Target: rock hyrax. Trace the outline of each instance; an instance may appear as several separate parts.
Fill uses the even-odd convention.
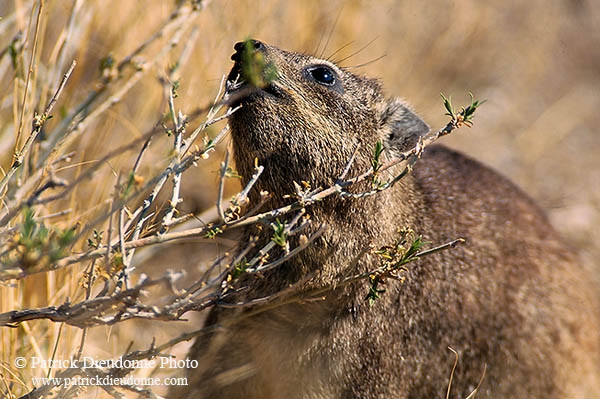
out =
[[[333,285],[342,278],[377,268],[380,259],[370,253],[353,262],[369,242],[377,248],[393,242],[400,228],[409,228],[434,246],[462,236],[467,242],[453,249],[435,253],[409,265],[404,282],[387,282],[387,290],[371,307],[365,300],[368,284],[364,281],[328,292],[320,300],[286,305],[264,312],[199,338],[189,354],[202,364],[190,373],[190,384],[182,394],[196,398],[445,398],[455,357],[448,347],[455,348],[460,358],[453,376],[450,398],[466,398],[479,383],[486,365],[487,369],[476,398],[600,398],[599,343],[595,293],[583,268],[551,227],[543,212],[518,188],[503,177],[474,160],[442,146],[428,146],[413,171],[392,188],[363,199],[331,198],[308,208],[314,228],[324,221],[328,230],[306,250],[279,267],[260,276],[245,276],[252,288],[245,298],[264,297],[308,276],[305,289]],[[283,196],[294,192],[293,182],[307,181],[314,188],[332,186],[358,146],[359,150],[347,176],[355,176],[369,169],[375,143],[382,139],[388,160],[408,149],[430,128],[398,99],[386,99],[378,82],[352,73],[327,60],[284,50],[251,40],[251,56],[260,58],[275,71],[275,78],[237,101],[243,107],[230,118],[235,160],[245,184],[251,177],[256,159],[266,168],[255,188],[273,193],[273,207],[291,201]],[[230,80],[238,79],[248,57],[242,56],[245,44],[237,44]],[[216,306],[208,317],[206,324],[217,326],[235,311]],[[249,229],[245,236],[258,235],[264,244],[273,233],[264,228],[262,233]]]

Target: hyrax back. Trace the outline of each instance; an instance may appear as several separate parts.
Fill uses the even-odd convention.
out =
[[[400,228],[408,227],[432,244],[441,244],[462,236],[467,244],[428,256],[410,265],[404,283],[387,283],[387,292],[370,307],[365,301],[365,282],[326,293],[322,301],[284,305],[199,338],[189,355],[201,361],[202,366],[191,373],[188,397],[253,398],[445,398],[454,359],[448,347],[456,349],[460,357],[452,382],[451,398],[466,398],[484,376],[477,398],[599,398],[598,319],[595,294],[581,265],[555,233],[538,207],[513,184],[479,163],[442,146],[429,146],[413,171],[392,188],[363,199],[329,199],[308,209],[316,223],[325,222],[329,228],[312,246],[278,268],[252,280],[247,299],[264,297],[308,276],[307,288],[323,287],[378,266],[377,259],[368,254],[355,261],[368,243],[379,247],[393,242]],[[369,169],[374,144],[382,139],[388,160],[412,147],[429,128],[399,100],[386,100],[376,81],[352,74],[328,61],[251,41],[253,56],[259,57],[278,72],[276,79],[240,98],[241,109],[230,118],[236,165],[246,183],[250,178],[256,157],[265,168],[256,189],[275,193],[272,205],[282,205],[284,195],[293,192],[293,182],[307,181],[314,187],[330,187],[337,179],[358,145],[360,149],[347,176],[354,176]],[[234,81],[246,65],[241,43],[237,45],[230,80]],[[219,325],[232,311],[218,307],[212,310],[206,324]],[[270,235],[248,230],[246,236],[258,234],[265,243]]]

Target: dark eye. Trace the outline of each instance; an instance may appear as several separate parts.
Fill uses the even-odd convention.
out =
[[[330,68],[326,66],[316,66],[308,69],[308,73],[319,83],[327,86],[331,86],[335,84],[336,75],[334,71]]]

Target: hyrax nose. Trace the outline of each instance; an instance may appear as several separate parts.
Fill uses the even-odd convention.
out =
[[[252,39],[243,42],[239,42],[234,45],[234,49],[236,52],[230,57],[234,61],[240,61],[241,55],[245,50],[251,53],[257,51],[264,51],[264,44],[258,40]]]

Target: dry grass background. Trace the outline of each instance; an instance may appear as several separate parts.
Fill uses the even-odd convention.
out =
[[[229,59],[234,42],[251,37],[288,49],[328,56],[359,73],[380,78],[389,94],[405,97],[433,128],[446,123],[439,93],[454,94],[454,103],[467,103],[469,91],[489,101],[476,114],[475,126],[452,134],[443,142],[495,167],[520,185],[544,207],[557,228],[595,271],[599,271],[600,245],[600,109],[600,3],[594,0],[521,1],[515,0],[481,2],[474,0],[438,1],[314,1],[233,0],[210,2],[194,21],[177,48],[147,72],[125,97],[97,118],[62,153],[76,152],[57,174],[70,181],[105,153],[149,131],[168,107],[159,78],[176,59],[182,46],[189,45],[192,52],[177,74],[181,82],[176,106],[186,114],[213,101],[222,76],[232,66]],[[29,131],[34,110],[41,112],[72,58],[78,63],[43,133],[48,134],[99,84],[101,59],[111,54],[118,63],[161,26],[175,7],[177,2],[156,0],[80,1],[46,0],[44,4],[36,53],[36,66],[25,110],[25,137]],[[67,358],[76,353],[82,330],[41,320],[22,323],[19,328],[0,328],[0,370],[4,381],[13,381],[12,392],[22,394],[31,388],[31,376],[45,376],[44,370],[15,369],[12,361],[16,356],[51,358],[56,345],[56,358]],[[36,275],[0,287],[0,312],[46,306],[81,299],[83,265],[74,265],[64,270]],[[62,228],[92,220],[112,197],[117,173],[130,170],[138,151],[123,154],[105,165],[62,202],[36,210],[41,217],[70,207],[71,213],[47,221]],[[133,349],[146,348],[154,336],[160,343],[184,330],[196,328],[201,315],[190,315],[193,324],[130,321],[111,327],[97,327],[89,330],[84,353],[106,359],[121,355],[133,340]],[[164,246],[146,262],[133,261],[138,271],[158,276],[163,268],[187,269],[193,278],[208,259],[232,246],[235,236],[209,243],[199,239]],[[5,172],[10,166],[24,91],[24,75],[16,73],[7,51],[0,60],[0,164]],[[183,176],[183,211],[199,213],[215,203],[217,182],[217,170],[229,137],[211,158]],[[8,46],[19,31],[24,32],[25,48],[17,60],[27,69],[33,41],[32,1],[0,0],[0,52]],[[138,173],[147,177],[167,166],[171,145],[166,137],[155,138]],[[139,55],[150,61],[168,38],[168,34]],[[171,352],[183,358],[187,344],[180,344]],[[103,390],[86,390],[89,397],[103,397]],[[114,84],[102,98],[120,89],[121,81]],[[22,386],[5,368],[13,370],[27,386]],[[33,154],[43,150],[44,141],[35,145]],[[124,70],[125,77],[133,75],[133,68]],[[140,369],[139,376],[157,371]],[[11,191],[20,180],[11,180]]]

